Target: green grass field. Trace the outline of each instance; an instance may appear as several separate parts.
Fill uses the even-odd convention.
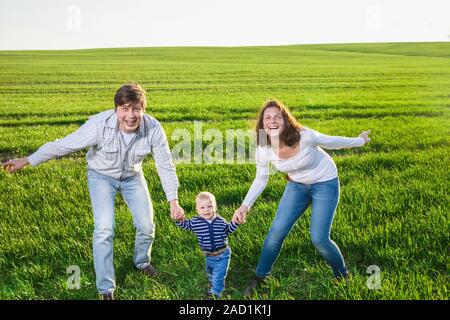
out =
[[[90,115],[113,107],[113,95],[120,85],[129,81],[139,81],[148,92],[148,112],[161,121],[169,138],[177,127],[193,131],[193,120],[203,121],[203,128],[252,129],[259,108],[267,98],[277,98],[289,106],[301,123],[329,135],[357,136],[362,130],[372,129],[372,142],[364,148],[330,151],[340,171],[341,197],[331,236],[340,246],[353,277],[348,285],[331,283],[332,272],[316,251],[309,238],[309,210],[298,222],[285,242],[267,285],[253,295],[252,299],[449,299],[450,125],[450,43],[385,43],[378,44],[318,45],[224,48],[205,47],[108,49],[69,51],[0,51],[0,159],[29,155],[45,142],[62,137],[78,128]],[[91,246],[93,227],[87,184],[85,154],[81,152],[11,175],[0,169],[0,299],[97,299]],[[157,279],[148,279],[134,271],[132,263],[134,232],[131,216],[121,197],[117,197],[115,255],[118,299],[202,299],[207,285],[204,261],[194,235],[177,228],[169,217],[168,207],[152,160],[146,159],[144,168],[155,210],[156,238],[153,248],[153,263],[160,273]],[[243,291],[256,266],[263,240],[269,228],[285,184],[284,176],[278,174],[271,177],[269,184],[253,208],[246,224],[229,238],[233,253],[224,299],[243,299]],[[220,213],[228,220],[244,198],[255,174],[255,165],[248,164],[178,164],[177,169],[180,182],[179,199],[188,216],[194,215],[194,197],[199,191],[208,190],[216,195]],[[67,288],[67,267],[77,264],[81,271],[81,289]],[[367,267],[377,264],[381,271],[381,289],[369,289]]]

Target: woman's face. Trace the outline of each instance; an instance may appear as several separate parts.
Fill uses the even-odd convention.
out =
[[[276,107],[270,107],[266,109],[265,110],[263,116],[263,127],[266,132],[269,136],[270,137],[278,137],[283,131],[285,127],[285,123],[282,114],[281,110]]]

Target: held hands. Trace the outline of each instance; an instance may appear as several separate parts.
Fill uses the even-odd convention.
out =
[[[232,221],[235,224],[242,224],[246,222],[246,216],[249,210],[249,209],[247,206],[243,205],[241,205],[235,212],[233,216]]]
[[[7,161],[3,163],[2,162],[2,166],[7,172],[12,173],[21,169],[27,165],[29,164],[28,160],[26,157],[22,157],[24,158],[12,159]]]
[[[364,139],[364,144],[366,144],[371,141],[371,137],[370,139],[368,136],[371,132],[370,128],[369,130],[365,131],[364,131],[358,136]]]
[[[184,211],[179,205],[177,199],[175,199],[170,201],[170,215],[172,219],[178,222],[185,220],[185,215]]]

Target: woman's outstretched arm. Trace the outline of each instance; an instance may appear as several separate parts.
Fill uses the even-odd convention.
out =
[[[312,129],[308,129],[310,137],[312,144],[323,147],[327,149],[338,149],[345,148],[360,147],[364,145],[370,141],[370,138],[368,136],[372,130],[363,131],[358,137],[352,138],[337,136],[332,136],[326,135]]]
[[[268,182],[269,178],[269,162],[265,148],[258,148],[256,155],[256,160],[257,166],[256,175],[254,180],[251,186],[248,191],[246,196],[242,204],[235,212],[232,219],[233,223],[237,224],[241,224],[246,222],[246,215],[250,208],[265,188]]]

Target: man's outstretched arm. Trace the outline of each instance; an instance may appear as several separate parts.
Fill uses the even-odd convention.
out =
[[[43,162],[75,152],[96,144],[97,142],[97,124],[95,120],[89,120],[74,132],[61,139],[56,140],[45,144],[39,148],[36,152],[26,157],[8,160],[1,165],[10,173],[20,170],[29,164],[35,166]]]
[[[166,135],[161,125],[158,122],[152,145],[152,153],[157,171],[160,178],[163,189],[170,204],[170,212],[171,218],[177,221],[181,221],[185,218],[185,214],[178,202],[178,190],[179,184],[174,163],[173,162]]]

